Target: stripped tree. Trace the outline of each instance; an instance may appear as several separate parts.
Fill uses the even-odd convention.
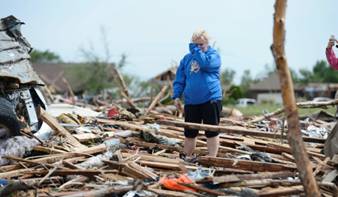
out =
[[[273,43],[271,47],[272,52],[277,68],[279,75],[282,95],[285,112],[287,119],[289,132],[288,133],[288,143],[292,149],[292,153],[295,159],[299,173],[300,178],[302,182],[306,196],[319,197],[320,193],[314,177],[312,173],[312,166],[308,157],[304,143],[301,135],[298,114],[293,88],[293,84],[289,70],[285,52],[284,42],[285,38],[285,16],[286,10],[287,0],[276,0],[275,7],[274,21],[273,32]]]

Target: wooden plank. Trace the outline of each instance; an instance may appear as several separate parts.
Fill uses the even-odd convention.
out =
[[[127,192],[133,189],[134,186],[130,185],[126,186],[112,187],[102,186],[102,189],[93,190],[85,191],[79,190],[81,191],[69,191],[61,192],[63,191],[55,192],[49,192],[47,193],[49,195],[41,195],[41,197],[47,196],[46,197],[52,196],[55,197],[97,197],[110,196],[114,196],[116,195],[121,196],[122,194]],[[43,194],[46,194],[44,191]]]
[[[119,171],[113,170],[100,170],[82,169],[57,169],[51,174],[55,175],[59,175],[63,176],[68,175],[76,175],[89,176],[93,176],[98,175],[102,173],[116,173]],[[49,170],[31,170],[33,171],[24,172],[24,174],[42,175],[48,174]]]
[[[296,170],[296,166],[277,164],[273,163],[263,162],[244,160],[234,159],[220,158],[204,156],[198,158],[198,162],[202,165],[207,166],[213,166],[231,168],[246,170],[260,172],[270,171],[271,172],[282,171],[286,171],[287,170],[292,171]]]
[[[168,88],[168,85],[165,85],[161,90],[156,96],[149,106],[146,110],[144,114],[145,117],[156,105],[163,96]]]
[[[73,134],[74,137],[80,142],[86,142],[91,140],[95,140],[100,138],[101,137],[92,133],[83,133],[81,134]]]
[[[104,144],[99,144],[101,145],[91,147],[85,149],[80,152],[74,152],[58,154],[51,155],[44,157],[30,160],[30,161],[42,164],[47,163],[54,163],[63,159],[70,159],[74,158],[77,159],[76,157],[80,156],[87,155],[95,154],[105,152],[107,148],[106,147]],[[0,167],[0,170],[4,172],[10,171],[11,170],[20,169],[22,166],[18,164],[14,164],[16,165],[9,165]],[[1,176],[1,172],[0,174]]]
[[[11,179],[11,178],[20,176],[25,173],[27,173],[32,171],[32,169],[28,168],[26,169],[20,169],[6,172],[0,173],[0,178],[7,179]]]
[[[283,196],[284,196],[296,194],[300,194],[304,192],[303,186],[299,185],[301,186],[282,187],[280,187],[272,189],[262,190],[258,192],[258,196],[262,197]]]
[[[161,196],[172,197],[196,197],[196,196],[192,194],[188,194],[183,192],[172,191],[168,190],[157,189],[151,188],[149,188],[147,189]]]
[[[75,138],[70,134],[68,130],[67,130],[59,124],[57,120],[41,108],[40,107],[41,113],[41,119],[51,127],[56,133],[56,134],[60,134],[64,136],[69,144],[71,144],[76,149],[82,149],[87,148],[86,146],[82,144]]]
[[[160,124],[174,126],[187,128],[200,130],[215,131],[221,133],[234,134],[243,135],[254,136],[272,138],[274,139],[284,137],[282,138],[287,139],[285,135],[282,136],[281,134],[277,133],[262,132],[254,129],[250,129],[242,127],[236,126],[220,126],[205,124],[201,124],[185,122],[178,121],[162,120],[157,120],[157,123]],[[326,139],[319,138],[303,137],[303,140],[307,142],[320,143],[324,143]]]
[[[51,154],[66,153],[66,151],[58,149],[48,147],[42,146],[36,146],[32,149],[35,151],[43,152],[46,153]]]
[[[283,178],[292,177],[296,175],[295,172],[285,171],[282,171],[278,172],[265,172],[253,174],[228,175],[222,176],[215,176],[210,178],[209,180],[212,180],[214,184],[224,183],[237,182],[247,180],[257,180],[269,178]]]

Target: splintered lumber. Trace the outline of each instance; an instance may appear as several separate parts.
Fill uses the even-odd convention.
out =
[[[264,190],[258,192],[258,196],[264,197],[267,196],[283,196],[295,194],[299,194],[304,192],[303,187],[301,186],[292,186],[290,187],[280,187],[272,189],[268,189]]]
[[[336,184],[332,183],[327,183],[327,182],[325,183],[318,183],[318,184],[321,188],[322,189],[329,190],[327,189],[331,190],[330,193],[333,193],[329,196],[338,197],[338,189]]]
[[[284,112],[284,108],[279,108],[281,109],[277,109],[276,111],[266,114],[263,115],[255,118],[252,120],[247,123],[250,124],[251,124],[262,121],[262,120],[267,119],[271,117],[275,116]]]
[[[87,148],[86,146],[82,144],[74,137],[66,129],[60,125],[56,119],[50,115],[45,111],[41,108],[40,107],[41,113],[41,119],[51,127],[56,133],[56,134],[60,134],[64,136],[69,144],[71,144],[76,149],[82,149]]]
[[[161,196],[172,197],[196,197],[196,196],[192,194],[188,194],[183,192],[174,191],[166,190],[159,189],[149,188],[147,189]]]
[[[167,125],[181,127],[192,129],[204,130],[211,131],[215,131],[221,133],[244,135],[253,136],[272,138],[276,139],[277,138],[281,138],[281,137],[285,138],[285,136],[280,134],[274,133],[264,132],[258,131],[254,129],[249,129],[237,126],[219,126],[215,125],[203,124],[194,123],[178,121],[163,120],[159,120],[156,122],[160,124]],[[303,137],[304,141],[309,142],[320,143],[324,143],[326,139],[319,138]]]
[[[52,148],[41,146],[35,146],[33,149],[34,151],[38,151],[43,152],[50,154],[62,153],[66,153],[66,151],[58,149]]]
[[[281,150],[281,152],[293,153],[292,152],[292,148],[289,147],[289,146],[281,144],[273,143],[269,143],[266,145],[272,148],[275,148]],[[306,151],[308,155],[310,155],[314,157],[318,157],[322,159],[325,159],[325,155],[319,153],[315,153],[310,151]]]
[[[127,101],[127,102],[130,106],[131,107],[135,109],[137,109],[136,105],[134,104],[133,100],[131,100],[128,90],[128,89],[124,80],[122,76],[117,69],[116,66],[113,65],[111,66],[114,78],[119,84],[121,92],[121,94]]]
[[[235,186],[240,187],[247,187],[259,189],[265,188],[271,186],[271,187],[282,186],[288,186],[301,185],[301,183],[299,180],[293,181],[288,180],[286,179],[282,180],[278,179],[263,179],[259,180],[255,179],[257,180],[245,180],[238,182],[231,183],[227,183],[221,184],[226,187],[231,187]]]
[[[124,80],[122,76],[118,70],[117,70],[116,66],[112,65],[111,66],[112,69],[113,75],[118,82],[121,88],[122,88],[121,91],[128,97],[130,96],[128,90],[128,89]]]
[[[89,155],[100,153],[101,153],[107,150],[107,147],[103,144],[101,144],[99,145],[84,149],[80,152],[71,152],[67,153],[55,154],[40,158],[36,159],[28,160],[29,162],[34,163],[44,164],[49,163],[54,163],[63,159],[65,160],[68,159],[77,159],[78,156]],[[14,164],[16,165],[12,165],[2,166],[0,167],[0,171],[4,172],[5,171],[13,170],[18,169],[21,167],[20,164]],[[1,173],[0,172],[0,177],[2,176],[6,176],[5,174]]]
[[[58,193],[60,192],[54,193],[52,192],[47,195],[48,196],[53,196],[72,197],[95,197],[114,196],[120,194],[125,193],[132,190],[134,186],[130,185],[126,186],[112,187],[105,186],[104,185],[102,189],[87,191],[82,191],[68,192]]]
[[[24,168],[26,169],[11,170],[13,171],[4,172],[0,173],[0,178],[6,179],[10,179],[10,178],[19,176],[25,173],[30,172],[33,170],[29,168]]]
[[[209,180],[213,181],[214,184],[225,183],[238,182],[246,180],[258,180],[270,178],[284,178],[291,177],[295,176],[295,172],[285,171],[281,171],[277,172],[265,172],[253,174],[244,174],[234,175],[216,176],[212,177],[206,180]],[[205,180],[204,180],[200,182],[204,182]]]
[[[25,159],[13,156],[2,156],[5,158],[9,160],[11,160],[19,162],[24,162],[34,165],[41,165],[41,163]],[[44,164],[45,166],[50,167],[54,167],[53,165],[49,164]]]
[[[87,141],[99,139],[101,137],[98,135],[96,135],[92,133],[84,133],[80,134],[73,134],[73,135],[78,141],[83,142],[87,142]]]
[[[71,86],[66,78],[62,77],[62,80],[66,85],[72,100],[72,104],[75,104],[75,95]]]
[[[80,151],[71,152],[67,153],[60,154],[56,154],[41,158],[32,160],[34,161],[42,163],[53,163],[58,161],[62,159],[66,159],[71,158],[77,156],[91,155],[94,154],[101,153],[107,150],[107,148],[105,144],[100,144],[100,145],[88,148],[83,149]]]
[[[147,109],[144,114],[145,115],[146,115],[153,109],[163,96],[167,90],[168,89],[168,85],[165,85],[161,90],[156,96]]]
[[[210,166],[222,167],[239,169],[253,171],[262,172],[266,172],[271,171],[269,172],[284,171],[291,170],[292,171],[296,170],[296,166],[278,164],[266,162],[262,162],[246,160],[234,159],[221,158],[205,156],[203,156],[198,158],[198,161],[201,165]]]
[[[172,159],[160,156],[156,156],[144,154],[136,154],[138,155],[134,155],[134,156],[140,158],[136,161],[143,166],[144,166],[156,168],[172,170],[181,170],[182,168],[182,160],[178,159]],[[195,170],[199,167],[185,165],[184,167],[188,169]],[[133,155],[129,153],[122,153],[122,156],[125,157],[129,157],[133,156]]]
[[[146,128],[141,125],[132,124],[128,122],[124,121],[119,121],[103,119],[97,119],[97,122],[100,123],[112,125],[116,125],[122,127],[122,128],[131,130],[136,131],[153,131],[150,129]]]
[[[122,173],[130,176],[134,178],[144,179],[149,178],[155,180],[159,177],[158,176],[150,171],[150,170],[143,167],[134,162],[127,162],[122,169]]]
[[[178,164],[181,162],[177,159],[173,159],[165,157],[160,156],[156,156],[149,154],[136,154],[126,153],[122,153],[123,158],[124,157],[128,157],[129,158],[133,156],[136,157],[140,157],[140,160],[149,161],[158,162],[167,163]]]
[[[289,69],[284,47],[285,35],[285,22],[286,18],[285,16],[286,10],[287,0],[276,0],[275,5],[274,23],[273,30],[273,43],[271,47],[272,53],[275,60],[276,65],[279,75],[281,87],[283,102],[285,110],[285,114],[287,118],[288,126],[289,130],[287,135],[289,144],[292,149],[292,153],[296,162],[297,166],[304,188],[305,192],[307,196],[316,197],[320,197],[320,193],[315,179],[312,173],[312,169],[304,143],[301,135],[298,114],[291,75]]]
[[[102,173],[115,173],[118,171],[114,170],[99,170],[81,169],[57,169],[51,174],[56,175],[75,175],[90,176],[88,177],[98,175]],[[32,170],[32,171],[25,172],[25,174],[44,175],[50,172],[47,170]]]
[[[133,144],[142,147],[146,147],[150,149],[158,148],[162,149],[166,149],[171,151],[175,151],[182,152],[182,148],[170,145],[154,143],[145,142],[140,139],[138,139],[134,137],[130,137],[125,140],[126,143]]]

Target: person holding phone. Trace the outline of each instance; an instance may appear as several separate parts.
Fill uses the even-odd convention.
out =
[[[333,69],[338,70],[338,59],[335,55],[334,50],[333,52],[333,47],[337,41],[338,44],[338,41],[334,38],[336,37],[332,36],[331,37],[329,40],[326,50],[326,54],[327,60]]]
[[[338,59],[335,55],[333,48],[333,47],[337,41],[334,36],[331,36],[331,37],[328,42],[328,44],[326,48],[326,54],[327,60],[332,68],[336,70],[338,70]],[[335,115],[337,120],[338,118],[338,105],[336,109],[336,113]],[[336,91],[335,95],[335,99],[338,99],[338,91]],[[337,46],[338,48],[338,45]]]
[[[209,38],[207,32],[204,30],[198,30],[192,36],[191,42],[189,45],[189,53],[185,55],[181,61],[176,73],[176,77],[173,83],[173,98],[176,106],[179,107],[182,93],[184,97],[184,110],[185,122],[200,123],[218,125],[220,121],[220,115],[222,108],[221,99],[222,101],[222,94],[220,78],[221,59],[217,51],[209,46]],[[194,129],[185,129],[184,133],[185,137],[184,143],[183,158],[192,157],[196,144],[196,138],[198,134],[198,130]],[[208,156],[216,157],[218,152],[219,144],[218,132],[209,131],[205,131],[205,135],[207,139]]]

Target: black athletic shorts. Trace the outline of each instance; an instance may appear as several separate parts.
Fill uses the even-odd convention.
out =
[[[218,101],[209,101],[205,103],[196,105],[185,105],[184,108],[185,118],[185,122],[200,123],[215,125],[218,125],[220,121],[220,114],[222,110],[222,105],[220,100],[216,100]],[[195,138],[198,134],[198,130],[196,129],[185,129],[184,132],[185,137],[190,138]],[[214,137],[218,135],[218,132],[209,131],[205,131],[205,134],[207,138]]]

